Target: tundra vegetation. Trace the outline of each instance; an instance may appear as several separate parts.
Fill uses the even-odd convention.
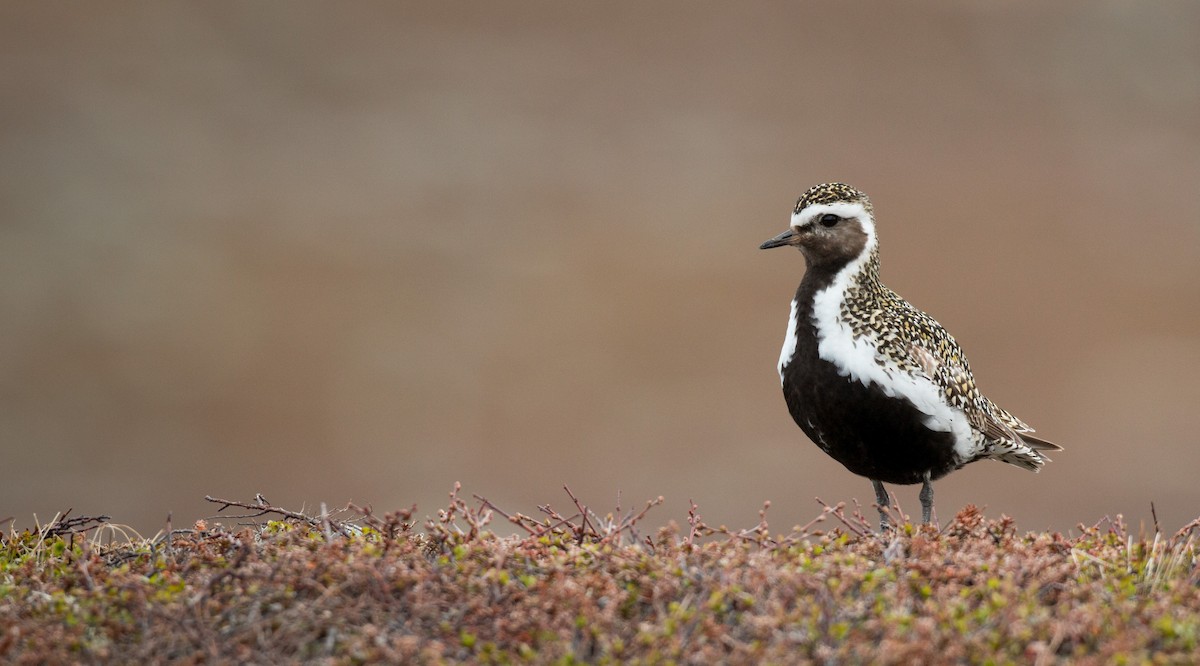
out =
[[[43,526],[0,534],[0,661],[11,663],[134,661],[222,662],[586,663],[1194,663],[1200,655],[1200,570],[1195,540],[1200,518],[1175,532],[1131,532],[1119,516],[1062,533],[1020,532],[1007,516],[992,520],[970,505],[943,526],[917,526],[896,507],[890,507],[897,528],[882,535],[873,530],[870,507],[824,505],[811,523],[773,532],[764,505],[757,525],[744,530],[707,525],[694,504],[683,522],[651,527],[658,500],[601,514],[568,492],[565,511],[542,505],[536,517],[505,511],[482,497],[465,498],[456,485],[447,507],[421,522],[414,508],[378,515],[366,506],[310,514],[274,506],[261,496],[247,502],[208,498],[223,509],[215,516],[145,539],[103,517],[61,515]]]

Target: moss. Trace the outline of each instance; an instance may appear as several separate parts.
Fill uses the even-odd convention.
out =
[[[1008,518],[990,520],[969,506],[941,531],[905,524],[883,539],[835,506],[822,514],[841,523],[831,531],[803,528],[772,537],[764,522],[745,531],[706,527],[693,506],[686,535],[673,526],[635,532],[625,514],[524,523],[528,536],[503,538],[488,530],[483,514],[459,501],[419,533],[407,519],[379,520],[345,536],[298,521],[282,520],[231,531],[216,525],[175,537],[168,550],[160,540],[101,545],[76,535],[26,532],[5,535],[0,547],[0,651],[0,661],[105,661],[118,654],[124,660],[404,662],[553,663],[786,662],[796,661],[1025,663],[1046,660],[1128,663],[1188,661],[1200,642],[1200,579],[1196,548],[1185,532],[1173,538],[1132,537],[1118,520],[1071,535],[1019,532]]]

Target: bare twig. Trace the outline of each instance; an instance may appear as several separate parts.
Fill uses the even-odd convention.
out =
[[[1187,524],[1177,531],[1173,538],[1178,539],[1190,533],[1192,530],[1200,528],[1200,516]]]
[[[696,538],[710,535],[715,531],[706,525],[701,519],[698,512],[699,505],[689,498],[688,522],[689,526],[689,532],[684,541],[685,546],[690,549],[694,546]]]
[[[579,544],[582,544],[588,530],[588,516],[589,512],[586,506],[581,504],[577,497],[573,494],[568,486],[564,485],[563,487],[579,511],[581,518],[581,523],[577,531],[577,539]],[[592,534],[595,535],[594,529]]]
[[[355,533],[346,523],[329,518],[328,513],[323,510],[321,516],[313,517],[300,512],[294,511],[271,505],[261,493],[256,495],[255,504],[233,500],[227,500],[206,495],[204,500],[222,505],[218,513],[232,507],[236,507],[255,510],[255,513],[233,516],[228,517],[240,519],[253,519],[274,514],[289,519],[306,524],[323,532],[328,532],[330,537],[333,530],[337,532],[342,536],[349,537]]]
[[[825,508],[827,513],[838,519],[845,527],[858,536],[865,536],[870,533],[870,527],[865,525],[861,526],[852,524],[845,515],[845,502],[840,502],[836,505],[831,507],[818,497],[816,501]],[[864,520],[860,514],[860,523]]]
[[[514,516],[501,509],[489,500],[475,493],[473,497],[479,501],[483,506],[500,515],[529,534],[534,534],[535,530],[530,527],[527,523],[531,521],[530,518],[519,513]]]
[[[347,509],[358,513],[366,524],[382,533],[389,540],[394,539],[397,533],[409,531],[413,527],[412,517],[418,507],[414,504],[408,509],[395,511],[386,513],[382,519],[375,516],[370,505],[364,507],[349,503]]]
[[[94,529],[106,523],[112,518],[107,515],[93,516],[82,516],[71,518],[66,518],[73,509],[68,508],[48,524],[42,528],[42,538],[52,538],[78,534]]]

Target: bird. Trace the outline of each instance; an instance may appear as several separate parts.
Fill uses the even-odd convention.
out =
[[[960,344],[932,317],[918,309],[881,282],[875,211],[867,194],[842,182],[814,185],[796,200],[788,230],[760,244],[760,249],[794,246],[803,256],[807,267],[791,304],[785,338],[777,366],[785,400],[793,420],[816,445],[850,471],[871,481],[880,515],[881,530],[888,530],[889,495],[883,484],[920,485],[923,524],[932,522],[933,482],[973,461],[994,459],[1036,472],[1049,460],[1045,451],[1063,450],[1058,445],[1032,435],[1034,429],[980,393]]]

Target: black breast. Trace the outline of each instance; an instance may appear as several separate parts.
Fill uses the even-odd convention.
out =
[[[906,398],[889,396],[875,383],[865,386],[860,382],[839,375],[835,365],[818,357],[816,331],[811,319],[813,295],[833,278],[810,268],[797,293],[797,345],[791,361],[783,371],[783,392],[792,417],[804,432],[828,454],[854,473],[872,479],[895,484],[920,483],[928,473],[935,480],[958,467],[953,451],[954,438],[950,432],[932,430],[923,425],[926,417]]]

